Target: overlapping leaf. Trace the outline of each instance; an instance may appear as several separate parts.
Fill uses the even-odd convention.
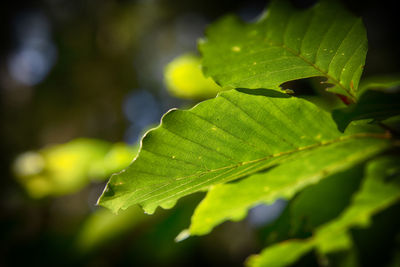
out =
[[[173,110],[164,116],[159,127],[147,133],[143,139],[139,155],[126,170],[111,177],[106,189],[99,201],[101,205],[116,211],[126,208],[134,204],[141,204],[147,213],[152,213],[157,206],[170,207],[180,198],[213,185],[229,181],[252,174],[289,160],[312,157],[318,158],[312,152],[322,155],[323,151],[333,155],[336,147],[364,146],[367,151],[379,150],[383,142],[373,134],[360,133],[348,136],[340,134],[329,114],[306,101],[269,90],[234,90],[223,92],[215,99],[204,101],[189,111]],[[291,171],[287,168],[289,176]],[[309,162],[312,166],[315,162]]]
[[[199,235],[208,233],[215,226],[226,220],[233,220],[242,219],[247,213],[248,209],[258,204],[263,203],[269,204],[280,198],[290,198],[297,192],[309,185],[317,182],[333,173],[343,170],[356,164],[361,161],[370,157],[385,148],[387,144],[386,140],[381,140],[374,138],[352,138],[333,143],[328,146],[321,147],[297,156],[289,161],[265,173],[256,174],[240,181],[236,183],[219,185],[210,190],[205,198],[196,209],[192,218],[192,222],[189,231],[193,235]]]
[[[361,20],[350,14],[334,1],[324,1],[307,10],[297,10],[286,1],[274,1],[268,8],[266,14],[257,22],[250,24],[245,24],[236,17],[229,16],[210,26],[206,33],[206,39],[200,45],[200,50],[203,55],[203,71],[224,87],[243,88],[261,88],[278,89],[281,84],[287,81],[310,77],[322,76],[327,78],[327,82],[334,85],[329,90],[346,96],[354,101],[364,63],[367,50],[367,42],[365,30]]]
[[[397,87],[400,87],[400,74],[390,74],[388,75],[380,75],[368,77],[361,80],[360,83],[358,93],[359,95],[363,94],[366,90],[371,90],[369,89],[377,90],[377,89],[385,91],[389,89],[389,90]]]
[[[368,119],[373,119],[379,121],[395,116],[400,114],[400,88],[398,87],[390,90],[368,90],[363,93],[360,97],[357,103],[355,103],[345,108],[337,109],[333,111],[332,115],[338,126],[341,131],[345,129],[351,121],[357,120]]]
[[[290,218],[290,222],[289,225],[294,237],[298,233],[306,232],[311,233],[319,226],[335,218],[349,205],[354,194],[359,189],[364,173],[364,164],[362,163],[345,170],[334,174],[327,177],[316,184],[307,188],[302,191],[291,201],[289,203],[287,207]]]
[[[399,157],[386,157],[375,160],[368,164],[366,172],[366,176],[361,188],[355,196],[350,206],[336,219],[318,228],[315,233],[311,238],[303,240],[292,240],[275,245],[267,248],[261,254],[250,257],[248,261],[248,266],[287,266],[299,259],[302,255],[315,248],[320,252],[325,254],[349,248],[352,242],[348,234],[348,230],[353,227],[364,227],[368,226],[373,215],[400,200],[400,186],[398,182],[400,178]]]

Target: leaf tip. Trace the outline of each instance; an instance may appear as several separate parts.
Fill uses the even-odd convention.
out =
[[[189,229],[185,229],[183,230],[176,236],[175,241],[176,242],[180,242],[190,237],[190,233]]]
[[[139,204],[142,208],[145,214],[148,215],[152,215],[154,214],[157,207],[157,205],[151,205]]]

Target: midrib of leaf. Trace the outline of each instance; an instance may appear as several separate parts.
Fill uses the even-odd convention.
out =
[[[237,179],[285,162],[290,158],[294,158],[308,150],[353,138],[374,137],[370,133],[351,135],[351,133],[343,135],[339,132],[328,114],[319,110],[308,102],[268,90],[258,89],[254,95],[234,90],[221,93],[217,98],[199,104],[191,110],[185,111],[175,110],[166,114],[157,128],[148,132],[142,140],[139,155],[125,172],[112,176],[106,190],[98,203],[115,211],[125,209],[131,205],[139,204],[149,213],[153,213],[158,206],[168,208],[179,198],[214,185]],[[258,104],[257,108],[253,108],[251,104]]]
[[[191,181],[187,183],[178,185],[177,187],[174,187],[159,194],[153,194],[156,192],[176,181],[195,176],[201,176],[206,174],[223,170],[227,170],[227,172],[222,173],[217,176],[213,177],[195,185],[195,187],[189,187],[184,190],[180,191],[161,199],[157,200],[158,203],[161,203],[182,193],[193,189],[216,179],[223,175],[227,174],[228,172],[237,168],[240,166],[252,164],[262,162],[267,160],[284,156],[288,156],[301,151],[305,151],[314,149],[325,146],[331,145],[337,143],[346,141],[351,139],[366,138],[388,139],[392,138],[389,133],[380,134],[370,133],[357,133],[352,135],[347,136],[343,136],[335,139],[324,141],[310,145],[296,148],[292,150],[287,151],[273,154],[257,159],[248,161],[240,162],[236,164],[231,165],[205,171],[189,175],[176,178],[172,181],[168,183],[164,183],[152,191],[147,193],[144,195],[134,198],[135,201],[139,201],[144,202],[157,197],[170,191],[174,191],[180,187],[187,186]],[[243,170],[239,173],[235,173],[233,176],[241,177],[241,173],[246,173],[252,166],[248,168]],[[265,166],[261,166],[253,171],[256,172],[265,168]],[[142,189],[138,189],[130,193],[131,196]],[[142,198],[147,196],[152,195],[144,199]]]

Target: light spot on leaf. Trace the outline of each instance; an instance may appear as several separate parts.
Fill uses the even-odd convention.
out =
[[[234,52],[240,52],[241,50],[242,49],[238,46],[233,46],[231,50]]]

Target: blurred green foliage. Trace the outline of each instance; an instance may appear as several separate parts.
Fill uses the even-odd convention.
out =
[[[182,98],[193,99],[204,99],[214,97],[222,88],[217,85],[211,78],[205,78],[201,69],[201,58],[191,54],[185,54],[176,58],[167,65],[165,69],[165,80],[167,88],[172,95]]]
[[[19,182],[23,185],[30,196],[34,198],[40,198],[48,196],[57,196],[72,193],[81,189],[93,180],[103,180],[113,173],[118,171],[127,166],[132,160],[137,151],[137,146],[130,146],[121,143],[113,144],[104,141],[91,139],[82,139],[74,140],[65,144],[49,146],[36,152],[26,152],[18,156],[14,164],[14,172]]]
[[[140,208],[136,206],[122,212],[116,215],[105,209],[100,209],[87,218],[83,223],[76,237],[76,246],[80,253],[86,253],[98,247],[106,242],[113,242],[115,238],[127,232],[132,229],[141,222],[146,220],[146,216]]]

